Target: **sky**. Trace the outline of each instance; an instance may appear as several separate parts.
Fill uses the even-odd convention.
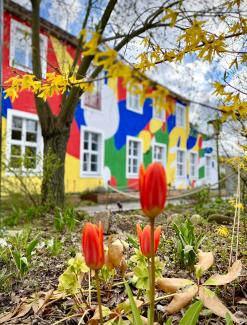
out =
[[[164,63],[159,65],[147,73],[151,78],[166,86],[170,89],[188,99],[217,107],[218,101],[213,92],[212,82],[216,80],[222,80],[225,69],[229,63],[230,58],[218,58],[211,63],[196,59],[194,55],[188,54],[181,63]],[[76,36],[78,35],[81,28],[81,23],[83,19],[85,12],[87,0],[42,0],[41,5],[41,16],[56,25]],[[216,112],[197,104],[191,104],[190,113],[190,121],[194,124],[198,125],[201,131],[207,133],[212,133],[212,127],[206,122],[216,117]],[[124,31],[129,31],[129,27],[133,20],[130,14],[131,10],[128,6],[128,1],[121,1],[114,15],[111,24],[111,28],[115,28],[114,22],[119,21],[118,28]],[[121,53],[131,62],[136,62],[136,58],[143,49],[141,42],[143,40],[135,40]],[[107,2],[107,0],[97,0],[93,15],[90,18],[90,25],[94,25],[101,14],[101,10]],[[161,46],[164,39],[167,44],[172,44],[177,37],[176,31],[171,30],[167,33],[158,35],[161,41]],[[201,1],[189,0],[186,4],[190,2],[192,7],[197,8],[204,5],[209,0]],[[224,24],[219,23],[218,26],[209,21],[212,25],[213,31],[219,33],[224,31]],[[29,0],[14,0],[18,3],[30,9],[31,5]],[[222,133],[222,141],[225,141],[226,137],[230,132],[230,128],[225,126]],[[138,12],[145,4],[145,0],[133,2],[137,4],[135,8]],[[233,85],[238,83],[238,79],[235,74],[230,74],[229,79]],[[235,138],[234,131],[231,136],[234,142],[241,142],[243,139]],[[240,43],[232,44],[237,51],[239,49]],[[240,73],[246,76],[246,69],[241,69]],[[147,3],[155,2],[157,0],[151,0]],[[144,15],[141,19],[145,19],[145,10]],[[221,0],[215,0],[214,3],[216,3]],[[247,11],[247,0],[246,1],[246,13]]]

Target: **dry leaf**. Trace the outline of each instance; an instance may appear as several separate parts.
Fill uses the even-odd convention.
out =
[[[211,285],[213,286],[224,285],[231,282],[236,279],[240,275],[242,268],[242,262],[239,260],[238,260],[233,263],[233,265],[229,269],[228,273],[224,275],[216,274],[209,278],[204,284],[205,285]]]
[[[198,262],[195,266],[196,274],[198,278],[200,278],[202,274],[212,266],[214,262],[214,257],[212,252],[205,252],[199,251],[198,257],[199,261]]]
[[[108,257],[109,261],[114,267],[118,267],[120,264],[123,257],[124,248],[123,245],[119,239],[117,239],[113,241],[113,238],[110,236],[108,244]]]
[[[229,311],[227,307],[223,305],[223,304],[220,300],[215,294],[215,293],[210,290],[209,289],[202,286],[199,289],[199,297],[203,303],[204,306],[209,309],[215,314],[218,316],[225,318],[226,314],[229,313],[231,317],[234,322],[239,323],[239,320]]]
[[[21,318],[22,317],[26,315],[30,310],[32,306],[32,303],[26,304],[28,303],[21,303],[11,312],[5,313],[4,315],[0,316],[0,324],[3,324],[11,319]]]
[[[197,293],[198,292],[198,288],[197,285],[193,285],[188,288],[183,292],[175,294],[172,300],[168,306],[167,305],[166,310],[168,314],[172,314],[177,312],[190,303],[193,298]]]
[[[242,304],[247,305],[247,299],[243,299],[239,301],[238,300],[238,304]]]
[[[18,314],[13,318],[20,318],[24,316],[30,311],[32,307],[32,303],[26,304],[28,303],[25,303],[21,305],[19,311],[18,309]]]
[[[114,268],[114,266],[111,262],[108,255],[108,251],[105,255],[105,265],[109,271],[113,270]]]
[[[0,315],[0,324],[3,324],[14,317],[20,308],[22,304],[18,304],[20,305],[17,305],[15,309],[11,312],[8,312]]]
[[[120,271],[122,276],[124,276],[125,272],[127,271],[128,267],[127,263],[124,257],[123,257],[120,264]]]
[[[156,282],[159,289],[162,290],[167,293],[175,293],[180,289],[186,286],[193,284],[194,283],[190,280],[181,278],[158,278]]]

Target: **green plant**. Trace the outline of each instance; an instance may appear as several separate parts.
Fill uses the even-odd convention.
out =
[[[195,206],[196,212],[200,213],[200,212],[204,205],[210,201],[210,193],[209,188],[203,188],[203,189],[195,194],[196,204]]]
[[[54,228],[55,226],[56,231],[60,232],[60,233],[64,232],[66,228],[70,231],[72,231],[75,229],[76,223],[76,213],[74,209],[72,208],[67,208],[64,210],[57,208],[55,211]]]
[[[59,239],[55,238],[56,239],[50,239],[46,241],[46,244],[47,250],[49,254],[49,255],[53,256],[57,256],[61,253],[63,244],[62,243]]]
[[[74,209],[69,207],[65,209],[63,215],[64,220],[65,224],[67,227],[69,231],[74,231],[76,224],[76,213]]]
[[[195,263],[198,250],[200,246],[205,238],[205,236],[201,235],[196,236],[194,226],[190,220],[191,219],[187,219],[184,223],[179,225],[175,224],[173,224],[173,229],[175,230],[176,238],[176,252],[177,258],[181,266],[182,267],[186,267],[191,270]]]
[[[129,259],[132,264],[134,275],[131,282],[137,289],[142,290],[149,290],[149,272],[147,267],[148,263],[148,258],[143,255],[142,254],[140,250],[135,249],[135,254]],[[156,278],[160,277],[164,268],[163,264],[160,260],[158,256],[155,259],[155,276]]]
[[[9,237],[7,241],[10,244],[9,249],[15,265],[20,275],[22,276],[29,270],[33,253],[35,249],[38,244],[38,239],[36,238],[32,239],[31,236],[31,231],[32,230],[28,229],[18,233],[14,236]]]
[[[4,219],[3,223],[7,226],[12,227],[17,225],[23,218],[23,210],[21,208],[17,207],[13,207],[12,210],[12,212]]]
[[[5,291],[10,285],[12,276],[12,272],[11,274],[7,269],[8,268],[2,268],[0,271],[0,291]]]

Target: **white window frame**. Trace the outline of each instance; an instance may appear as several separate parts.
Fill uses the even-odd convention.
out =
[[[166,112],[165,108],[160,108],[155,105],[155,101],[153,99],[152,103],[153,111],[153,118],[154,118],[163,122],[166,121]],[[165,104],[165,99],[164,102]],[[161,113],[161,117],[160,115]]]
[[[91,104],[91,106],[86,103],[85,96],[87,93],[87,92],[84,93],[81,98],[81,104],[82,108],[84,108],[93,112],[97,112],[98,113],[102,112],[103,91],[104,81],[104,79],[102,79],[93,82],[94,86],[92,93],[88,92],[88,93],[89,96],[95,94],[95,90],[97,91],[99,87],[100,89],[99,93],[100,95],[100,104],[99,108],[93,107]],[[99,78],[97,79],[103,78],[103,73],[100,73],[97,78]],[[91,69],[90,70],[91,72]]]
[[[211,169],[212,159],[211,155],[207,155],[206,153],[205,158],[205,179],[210,179],[211,177]],[[208,161],[210,161],[209,170],[207,167],[207,158],[211,159]],[[208,175],[207,176],[207,171],[209,171]]]
[[[94,128],[83,126],[81,127],[80,140],[80,177],[83,178],[97,178],[102,177],[103,170],[104,156],[104,133],[100,130]],[[83,161],[84,145],[83,147],[84,141],[83,143],[84,136],[84,132],[88,132],[93,133],[100,135],[100,142],[99,146],[100,150],[99,155],[99,170],[96,172],[87,171],[83,171]]]
[[[41,132],[41,128],[39,123],[38,116],[35,114],[17,110],[11,109],[7,109],[7,127],[6,150],[6,159],[8,164],[10,162],[11,152],[11,145],[17,145],[21,146],[22,154],[24,158],[23,149],[27,146],[32,146],[37,148],[37,154],[40,158],[35,169],[26,169],[23,165],[21,168],[17,168],[16,171],[20,171],[23,173],[27,173],[27,176],[31,176],[40,175],[42,172],[42,164],[43,144],[43,140]],[[31,145],[31,143],[25,140],[23,134],[26,134],[26,128],[22,128],[22,140],[16,140],[12,139],[12,123],[13,117],[18,117],[24,119],[29,119],[33,120],[37,122],[37,146]],[[16,174],[10,171],[6,171],[6,176],[13,176]]]
[[[186,106],[182,105],[182,104],[177,102],[176,105],[176,127],[178,127],[185,128],[186,126]],[[181,112],[181,122],[179,117],[179,120],[178,117]]]
[[[126,109],[130,111],[134,112],[138,114],[143,114],[143,105],[140,104],[140,95],[129,91],[126,88]],[[137,107],[133,107],[132,102],[134,101],[130,98],[132,98],[135,97],[135,101],[138,103]]]
[[[167,159],[167,148],[166,144],[158,143],[159,142],[154,142],[152,146],[152,160],[153,162],[157,162],[161,163],[164,167],[166,167]],[[162,161],[155,159],[155,147],[158,147],[162,148],[163,152],[163,157]]]
[[[190,159],[190,178],[194,180],[197,180],[198,178],[198,153],[194,151],[190,151],[189,155]],[[192,175],[192,158],[191,160],[192,155],[195,155],[195,176]]]
[[[138,178],[139,174],[139,167],[143,160],[143,144],[142,140],[136,137],[131,136],[127,136],[126,154],[126,178],[129,179],[133,179]],[[130,141],[134,141],[140,143],[140,151],[138,156],[139,164],[138,168],[137,169],[137,173],[130,173],[129,170],[129,147]]]
[[[20,65],[15,63],[15,50],[17,39],[16,40],[17,30],[21,30],[24,33],[32,35],[32,31],[31,28],[11,18],[10,44],[9,65],[10,66],[19,70],[30,73],[33,73],[33,70],[28,67],[24,65]],[[40,39],[44,45],[40,47],[41,65],[43,78],[45,78],[47,70],[47,51],[48,39],[45,35],[41,34],[40,35]],[[32,46],[30,42],[30,48],[28,44],[27,43],[27,47],[26,51],[30,50],[31,52],[32,50]]]
[[[186,176],[186,150],[178,148],[177,147],[176,158],[176,177],[182,179],[180,178],[185,178]],[[178,175],[178,167],[177,169],[178,163],[178,152],[180,151],[184,153],[184,162],[183,171],[183,175]]]

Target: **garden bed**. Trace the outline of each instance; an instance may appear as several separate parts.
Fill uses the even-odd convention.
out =
[[[93,287],[90,309],[87,305],[88,292],[83,294],[83,304],[78,309],[75,305],[75,300],[70,296],[57,293],[59,277],[67,267],[67,261],[81,251],[81,231],[85,220],[93,221],[91,217],[86,214],[76,215],[74,226],[70,228],[68,224],[63,227],[54,224],[54,215],[44,215],[27,223],[23,223],[10,227],[5,227],[2,233],[2,241],[11,237],[15,247],[19,246],[20,252],[23,248],[25,240],[28,242],[37,238],[38,243],[30,257],[28,264],[28,269],[21,274],[15,264],[1,255],[0,264],[0,284],[1,288],[0,301],[0,313],[6,313],[6,320],[1,324],[52,324],[61,321],[61,324],[84,324],[94,317],[88,324],[97,324],[96,295]],[[134,256],[137,245],[135,227],[136,223],[145,224],[147,220],[138,210],[127,213],[114,213],[111,217],[111,223],[104,241],[107,246],[108,237],[113,235],[124,243],[124,251],[125,259],[129,263],[125,275],[129,282],[133,293],[142,303],[141,311],[143,316],[147,317],[147,308],[145,290],[137,289],[132,280],[133,276],[130,259]],[[158,254],[162,264],[162,276],[179,278],[194,279],[193,271],[180,266],[180,261],[175,249],[175,235],[170,216],[181,212],[190,217],[194,212],[194,206],[168,206],[164,214],[158,218],[156,224],[162,226],[162,234]],[[224,238],[219,232],[219,224],[203,222],[195,225],[195,235],[207,235],[200,248],[204,251],[212,251],[215,258],[215,265],[202,277],[202,282],[213,274],[218,273],[227,273],[230,252],[231,236],[231,228],[227,226],[229,233]],[[238,280],[222,288],[216,287],[215,291],[224,304],[228,307],[230,311],[241,319],[246,318],[247,312],[247,258],[246,235],[242,226],[239,241],[239,257],[242,261],[243,267],[241,275]],[[107,283],[102,283],[102,299],[103,305],[113,311],[128,298],[123,283],[121,273],[118,269],[114,278],[107,279]],[[166,308],[171,298],[158,299],[166,294],[157,288],[156,293],[156,315],[159,323],[163,324],[169,317],[166,312]],[[199,319],[199,324],[225,324],[225,320],[212,314],[208,309],[204,308]],[[186,308],[173,315],[173,324],[178,324]],[[82,282],[82,288],[87,291],[89,278],[85,276]],[[23,230],[28,233],[28,239],[24,239],[19,235]],[[123,322],[118,324],[128,324],[128,320],[123,318]],[[111,319],[110,315],[104,319]],[[91,282],[94,284],[94,277]],[[7,254],[9,259],[12,257]]]

